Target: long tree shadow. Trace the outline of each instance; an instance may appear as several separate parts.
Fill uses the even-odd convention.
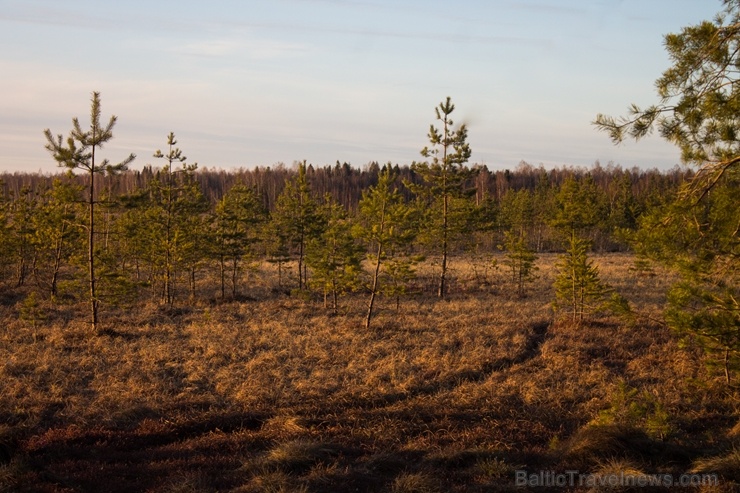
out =
[[[550,326],[550,321],[539,321],[531,325],[531,333],[523,349],[514,355],[493,359],[473,369],[467,369],[452,373],[442,378],[418,385],[401,392],[388,393],[360,398],[352,401],[352,407],[367,408],[376,408],[391,405],[404,400],[450,391],[462,385],[470,383],[476,383],[484,381],[494,374],[511,368],[516,365],[522,364],[539,356],[541,347],[547,337]]]
[[[54,428],[25,440],[19,450],[28,470],[23,482],[49,486],[49,491],[70,489],[74,491],[107,491],[111,492],[146,491],[159,485],[171,474],[170,470],[204,470],[219,471],[223,478],[213,481],[226,488],[238,483],[237,479],[224,475],[224,471],[236,470],[240,465],[236,451],[241,448],[265,448],[268,444],[263,440],[249,435],[250,431],[259,430],[267,419],[266,415],[254,413],[227,413],[197,418],[179,423],[170,423],[165,420],[145,418],[137,426],[125,429],[94,427],[85,431],[76,425]],[[161,416],[169,413],[151,412]],[[240,436],[236,442],[232,436]],[[183,410],[171,410],[175,413]]]

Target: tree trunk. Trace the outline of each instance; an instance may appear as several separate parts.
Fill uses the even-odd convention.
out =
[[[369,302],[368,310],[365,323],[365,327],[369,329],[374,305],[374,303],[377,291],[379,274],[381,263],[382,248],[382,244],[379,244],[378,247],[376,265],[374,271],[373,282],[371,290],[371,296]]]
[[[61,236],[58,241],[55,250],[55,254],[51,280],[50,285],[50,294],[53,298],[57,295],[57,291],[58,277],[61,266],[61,261],[63,246],[63,236]],[[64,227],[61,234],[64,235]]]
[[[234,255],[232,266],[232,298],[236,300],[237,293],[237,289],[238,267],[238,258]]]
[[[21,257],[20,262],[18,266],[16,280],[16,287],[20,287],[24,285],[26,274],[27,268],[25,260],[25,253],[21,250]]]
[[[95,263],[94,254],[95,234],[94,203],[95,205],[94,195],[95,189],[94,185],[95,181],[95,167],[94,154],[95,148],[93,145],[92,152],[90,174],[89,201],[88,247],[89,289],[91,316],[91,326],[93,333],[98,333],[98,302],[96,294]]]
[[[225,299],[225,259],[223,253],[220,257],[220,267],[221,299]]]
[[[725,349],[724,358],[724,371],[727,385],[728,384],[729,385],[731,381],[730,371],[729,367],[730,353],[729,347]]]
[[[446,169],[443,184],[443,193],[442,228],[442,248],[441,271],[438,293],[438,297],[444,299],[446,294],[446,277],[448,250],[448,203],[447,180]],[[447,148],[445,146],[443,159],[446,164],[446,160]],[[445,120],[445,139],[447,134],[447,124]]]
[[[304,280],[303,277],[303,271],[304,249],[304,241],[302,236],[299,245],[299,256],[298,263],[299,281],[298,288],[299,290],[303,289]]]
[[[336,315],[338,314],[338,296],[336,284],[333,288],[332,292],[333,298],[333,314]]]

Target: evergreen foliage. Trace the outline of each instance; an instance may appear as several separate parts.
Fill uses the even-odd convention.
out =
[[[95,267],[96,251],[95,209],[96,203],[96,176],[103,174],[113,175],[127,170],[128,166],[134,159],[135,155],[131,154],[119,163],[113,164],[106,159],[101,161],[96,160],[96,152],[113,138],[113,129],[117,120],[117,116],[111,116],[107,124],[103,125],[101,121],[101,108],[100,93],[94,92],[92,96],[90,116],[90,126],[88,130],[83,130],[78,118],[73,118],[73,128],[65,143],[61,134],[55,137],[48,128],[44,132],[47,142],[46,148],[53,156],[57,163],[71,171],[81,170],[88,175],[88,221],[87,225],[88,241],[88,272],[89,298],[91,318],[91,328],[94,333],[98,333],[98,312],[99,300],[96,289],[97,280]]]
[[[310,240],[307,246],[306,263],[312,272],[312,278],[310,284],[320,289],[324,296],[324,305],[327,306],[327,297],[331,296],[333,313],[338,314],[338,296],[343,293],[354,290],[359,287],[362,272],[361,262],[364,251],[352,234],[353,223],[342,206],[327,199],[324,215],[328,220],[326,227],[320,236]]]
[[[39,199],[39,209],[31,219],[31,226],[33,233],[32,243],[35,251],[33,266],[33,272],[36,283],[48,290],[50,297],[54,300],[58,294],[58,286],[63,267],[71,264],[75,256],[79,256],[79,239],[83,233],[80,222],[84,211],[80,210],[82,187],[67,182],[58,178],[53,181],[52,188],[45,190]]]
[[[569,240],[566,251],[560,258],[557,264],[557,275],[554,285],[556,294],[555,310],[570,312],[571,322],[578,323],[583,321],[585,316],[603,306],[605,297],[609,290],[599,279],[598,270],[588,258],[587,253],[589,246],[588,241],[573,234]]]
[[[193,292],[193,271],[201,259],[205,258],[207,252],[201,240],[205,239],[205,233],[201,223],[201,214],[206,211],[207,204],[194,175],[198,163],[188,164],[187,159],[177,145],[175,135],[171,132],[167,138],[167,154],[158,149],[153,156],[166,162],[159,174],[149,182],[146,192],[146,208],[139,227],[140,234],[139,241],[143,241],[146,258],[152,270],[154,286],[161,286],[160,295],[162,303],[172,306],[176,296],[176,282],[179,275],[186,272],[191,284],[191,296]]]
[[[682,278],[669,292],[666,320],[684,339],[696,342],[710,354],[721,356],[727,383],[740,358],[740,203],[736,198],[740,176],[740,122],[737,116],[740,105],[740,86],[737,68],[740,64],[740,1],[724,0],[725,9],[712,21],[705,21],[665,36],[665,46],[672,64],[656,82],[659,102],[644,109],[632,104],[626,117],[616,118],[599,114],[595,122],[597,128],[607,132],[616,144],[627,138],[641,139],[657,128],[660,135],[680,148],[683,161],[698,168],[691,179],[673,198],[643,217],[635,246],[651,257],[676,270]]]
[[[391,260],[402,254],[404,247],[408,246],[415,236],[416,232],[412,220],[413,216],[412,209],[405,204],[399,190],[394,186],[395,176],[390,166],[386,166],[379,174],[377,185],[371,187],[364,193],[359,205],[359,223],[355,230],[355,235],[365,242],[370,251],[369,257],[373,266],[370,284],[370,296],[365,324],[369,329],[377,295],[381,290],[381,268]]]
[[[29,274],[33,268],[35,255],[34,242],[35,232],[33,226],[33,219],[38,216],[39,206],[30,187],[24,185],[18,193],[14,195],[9,205],[9,215],[12,231],[8,245],[12,261],[15,267],[15,287],[20,287],[24,285]]]
[[[236,299],[240,264],[244,258],[248,258],[253,252],[254,245],[259,239],[259,228],[266,218],[265,212],[261,203],[253,189],[241,184],[237,184],[229,190],[217,204],[213,221],[215,227],[208,241],[213,255],[219,262],[221,298],[225,298],[227,264],[230,264],[230,273],[232,290],[231,295]]]
[[[318,204],[312,195],[307,176],[307,170],[305,161],[298,165],[298,173],[293,179],[286,182],[285,187],[278,198],[275,210],[272,216],[273,228],[278,240],[283,240],[285,244],[278,243],[274,245],[274,251],[279,254],[283,253],[286,247],[290,248],[297,256],[298,278],[298,289],[303,290],[308,288],[307,269],[305,263],[306,247],[309,241],[318,237],[322,232],[327,221],[322,215]]]
[[[512,232],[508,231],[504,233],[504,248],[506,251],[506,259],[503,263],[510,268],[512,276],[512,281],[516,287],[516,292],[519,297],[524,297],[526,285],[536,279],[536,268],[535,263],[538,258],[534,251],[529,248],[526,234],[518,235]]]
[[[441,269],[437,294],[441,299],[446,296],[448,259],[453,242],[461,235],[470,232],[469,222],[471,215],[468,201],[454,201],[465,195],[465,186],[475,174],[476,170],[465,166],[471,155],[471,150],[467,140],[467,126],[462,124],[455,128],[451,115],[456,107],[448,97],[435,108],[436,120],[441,123],[441,130],[431,124],[428,136],[431,145],[424,147],[420,154],[429,161],[412,164],[411,170],[422,178],[422,185],[407,182],[407,186],[421,199],[427,203],[429,213],[426,218],[425,227],[427,241],[439,252]]]
[[[581,179],[570,178],[566,179],[555,196],[555,209],[551,221],[552,226],[559,230],[566,239],[574,234],[582,236],[590,236],[593,227],[599,222],[599,217],[604,217],[603,210],[599,198],[599,194],[590,175],[587,175]]]
[[[526,190],[508,191],[501,201],[501,221],[504,228],[503,248],[506,252],[506,258],[504,262],[511,270],[513,284],[519,297],[524,297],[526,284],[533,282],[535,278],[537,256],[529,244],[529,232],[533,229],[535,216],[534,202],[532,193]]]

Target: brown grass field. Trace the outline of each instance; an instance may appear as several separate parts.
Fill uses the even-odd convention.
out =
[[[40,305],[37,316],[19,316],[24,296],[5,296],[0,307],[0,492],[39,492],[447,492],[552,491],[553,487],[516,486],[516,471],[578,471],[582,473],[678,474],[689,472],[716,474],[720,484],[681,489],[688,491],[739,491],[740,478],[740,391],[726,384],[720,370],[709,367],[698,348],[680,347],[676,336],[659,322],[669,275],[659,271],[653,277],[636,274],[629,254],[595,256],[602,278],[630,301],[637,315],[631,322],[603,313],[578,326],[555,316],[551,307],[554,255],[540,256],[538,278],[525,298],[517,298],[503,268],[491,269],[488,259],[454,259],[450,300],[432,298],[432,264],[420,268],[419,291],[404,299],[398,312],[394,300],[382,298],[371,330],[362,327],[366,298],[362,293],[343,297],[341,313],[334,317],[321,300],[292,298],[275,290],[273,267],[265,264],[244,277],[245,299],[216,303],[214,294],[169,310],[152,303],[125,309],[104,309],[105,334],[93,337],[85,320],[85,305]],[[604,489],[583,485],[553,488],[558,491],[637,491],[621,487]],[[667,491],[663,486],[638,491]]]

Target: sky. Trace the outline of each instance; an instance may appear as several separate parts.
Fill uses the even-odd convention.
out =
[[[91,92],[101,92],[103,120],[118,116],[113,139],[104,147],[103,156],[116,163],[132,152],[138,155],[131,168],[163,164],[152,155],[166,146],[167,135],[173,131],[188,162],[211,169],[251,168],[305,160],[317,166],[347,162],[358,168],[372,161],[404,165],[420,160],[430,126],[435,123],[435,107],[449,96],[456,107],[451,119],[468,126],[471,161],[496,169],[514,168],[521,160],[536,166],[591,166],[596,162],[632,167],[668,169],[680,162],[678,149],[656,137],[616,146],[591,124],[597,114],[623,115],[630,103],[646,106],[658,100],[653,83],[670,64],[663,46],[663,35],[714,17],[723,8],[720,0],[257,0],[126,0],[0,0],[0,171],[56,172],[56,164],[45,148],[44,129],[67,136],[74,116],[88,126]]]

